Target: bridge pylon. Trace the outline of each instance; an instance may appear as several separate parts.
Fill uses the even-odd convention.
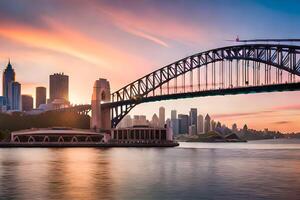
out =
[[[97,80],[96,80],[94,84],[92,98],[91,106],[92,108],[92,114],[91,119],[90,128],[98,132],[101,131],[110,130],[111,128],[111,119],[110,108],[108,107],[102,107],[101,105],[102,103],[106,103],[111,101],[111,98],[110,85],[108,80],[101,78]]]

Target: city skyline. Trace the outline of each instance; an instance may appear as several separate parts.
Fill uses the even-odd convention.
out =
[[[130,82],[160,67],[191,54],[216,47],[233,44],[224,40],[235,38],[237,34],[242,38],[265,38],[296,37],[300,32],[294,27],[299,27],[299,21],[295,20],[299,14],[297,10],[300,6],[298,1],[280,2],[258,1],[230,1],[225,3],[221,1],[202,1],[201,5],[196,1],[185,4],[181,1],[176,1],[171,5],[167,3],[157,1],[147,2],[130,2],[125,5],[120,0],[112,4],[108,1],[91,1],[84,5],[77,1],[59,1],[58,6],[51,6],[41,3],[28,4],[20,2],[21,11],[13,7],[13,1],[1,1],[0,8],[4,10],[0,15],[0,40],[3,45],[0,48],[0,57],[1,73],[9,58],[11,58],[14,69],[18,72],[17,79],[22,85],[22,94],[30,94],[35,97],[35,86],[48,86],[48,75],[58,72],[63,72],[70,75],[70,102],[75,103],[90,103],[93,81],[100,76],[108,78],[113,91]],[[197,98],[186,100],[159,102],[136,107],[130,114],[145,113],[149,117],[153,109],[159,106],[164,106],[168,112],[175,107],[182,114],[186,108],[182,105],[201,108],[207,113],[211,113],[212,117],[229,125],[235,120],[239,124],[246,123],[250,126],[259,129],[268,128],[285,132],[300,131],[300,115],[299,92],[284,93],[257,94],[233,96]],[[74,16],[74,10],[80,10],[84,12],[84,17]],[[129,69],[132,73],[123,76],[123,68]],[[241,11],[245,14],[243,20],[236,17]],[[211,14],[207,12],[213,6],[216,13]],[[172,20],[176,12],[177,22]],[[33,76],[35,71],[40,76]],[[259,19],[261,24],[254,23]],[[52,14],[53,9],[58,11]],[[22,10],[31,10],[28,13]],[[207,15],[211,16],[208,21]]]

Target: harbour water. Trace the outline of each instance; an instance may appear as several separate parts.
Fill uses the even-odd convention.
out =
[[[168,199],[300,199],[300,139],[279,139],[274,140],[253,141],[246,143],[181,143],[179,147],[171,148],[52,148],[14,148],[0,149],[0,200],[15,199],[82,199]]]

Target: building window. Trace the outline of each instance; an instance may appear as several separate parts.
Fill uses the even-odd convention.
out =
[[[151,140],[154,140],[154,130],[151,130]]]
[[[134,139],[134,130],[131,130],[130,133],[130,139]]]
[[[159,140],[160,139],[159,136],[159,130],[156,130],[155,133],[155,139]]]
[[[145,138],[144,130],[141,130],[141,139],[144,140]]]
[[[166,130],[161,130],[161,140],[166,140],[167,139],[166,136]]]
[[[125,135],[123,135],[125,140],[129,139],[128,138],[127,135],[127,130],[126,130],[122,133]]]

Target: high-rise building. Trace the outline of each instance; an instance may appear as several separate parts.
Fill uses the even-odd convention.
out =
[[[33,108],[33,97],[30,95],[22,95],[21,98],[22,102],[21,100],[22,104],[22,111],[31,111]]]
[[[8,98],[10,105],[10,110],[20,111],[21,109],[21,84],[17,82],[12,82],[9,84],[8,91]]]
[[[36,102],[35,104],[36,108],[40,108],[38,107],[42,104],[46,104],[46,88],[44,87],[36,87]]]
[[[9,61],[7,66],[3,74],[3,97],[5,97],[7,102],[8,108],[12,107],[11,106],[11,99],[9,99],[9,94],[12,92],[10,91],[9,91],[11,87],[11,83],[15,81],[15,74],[14,69],[13,69],[11,64],[10,61]]]
[[[179,133],[179,129],[180,119],[171,119],[171,126],[173,131],[173,135],[178,135]]]
[[[204,120],[203,115],[199,114],[197,120],[197,133],[203,133],[204,131]]]
[[[147,126],[148,124],[147,120],[145,115],[134,115],[133,120],[133,126]]]
[[[189,111],[190,120],[190,124],[188,125],[193,126],[194,126],[194,129],[193,127],[192,132],[191,134],[193,135],[197,133],[197,109],[195,108],[191,108],[190,113]]]
[[[189,121],[189,117],[188,115],[180,114],[178,115],[179,123],[179,134],[186,134],[188,133]]]
[[[189,135],[195,135],[195,133],[197,130],[195,125],[190,125],[189,128]]]
[[[55,73],[57,74],[50,75],[50,102],[52,102],[56,99],[64,99],[65,101],[69,101],[69,78],[68,76],[63,74],[64,73]]]
[[[205,118],[204,131],[206,133],[210,131],[211,131],[211,119],[209,115],[207,114]]]
[[[175,110],[171,110],[171,120],[174,119],[178,118],[177,117],[177,111]]]
[[[157,115],[155,113],[152,117],[151,124],[151,126],[155,127],[159,127],[160,123],[159,125],[159,119]]]
[[[164,127],[165,125],[165,108],[164,107],[160,107],[159,110],[159,127]]]

